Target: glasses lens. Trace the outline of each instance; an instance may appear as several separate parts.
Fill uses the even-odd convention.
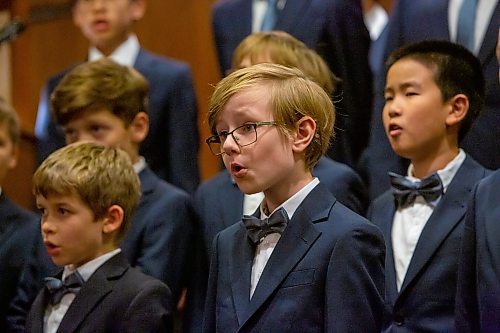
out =
[[[233,135],[240,146],[244,146],[249,145],[255,142],[257,139],[256,124],[252,123],[248,124],[246,124],[242,126],[241,126],[234,131]]]
[[[222,152],[222,147],[220,141],[217,137],[211,137],[206,141],[211,151],[214,155],[220,155]]]

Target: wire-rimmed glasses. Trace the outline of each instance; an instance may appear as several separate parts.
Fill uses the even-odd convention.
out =
[[[236,128],[231,131],[221,131],[220,133],[213,135],[206,139],[206,143],[207,143],[212,153],[217,156],[224,154],[223,146],[228,137],[231,135],[234,141],[241,147],[247,146],[256,142],[257,140],[257,128],[261,126],[273,126],[279,124],[275,121],[265,121],[261,122],[256,122],[246,123]]]

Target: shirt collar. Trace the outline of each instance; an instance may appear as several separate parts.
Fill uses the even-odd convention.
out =
[[[107,261],[112,257],[121,252],[120,247],[114,250],[100,256],[94,259],[75,269],[73,265],[68,265],[64,267],[63,276],[62,275],[63,280],[69,275],[75,272],[75,270],[79,272],[84,281],[87,281],[94,272]]]
[[[133,165],[134,171],[138,174],[143,171],[146,167],[146,162],[143,156],[139,156],[139,161]]]
[[[451,182],[460,167],[464,161],[466,157],[465,152],[461,149],[459,149],[459,152],[455,158],[451,161],[443,169],[436,171],[442,181],[443,187],[443,191],[446,192],[447,188]],[[421,179],[419,179],[413,176],[413,172],[414,168],[412,163],[408,168],[408,174],[407,178],[413,181],[417,181]]]
[[[293,215],[298,207],[307,196],[319,183],[319,179],[315,177],[314,179],[291,197],[281,205],[276,208],[269,216],[281,207],[285,209],[290,220],[291,220]],[[261,219],[268,218],[268,217],[265,213],[264,204],[266,203],[264,199],[260,207]]]
[[[140,51],[140,45],[137,37],[135,34],[131,34],[128,39],[112,52],[109,58],[121,65],[133,67]],[[96,48],[92,46],[89,50],[88,57],[89,61],[95,61],[105,56]]]

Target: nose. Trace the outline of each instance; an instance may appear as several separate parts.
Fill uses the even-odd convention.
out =
[[[401,113],[401,106],[398,99],[395,96],[390,102],[386,102],[385,107],[384,105],[384,110],[390,118],[393,118],[399,116]]]
[[[46,235],[54,232],[54,227],[50,220],[47,216],[42,216],[41,219],[41,229],[42,235]]]
[[[234,153],[240,152],[240,147],[237,142],[236,139],[232,133],[231,133],[222,144],[222,150],[225,154],[230,155]]]

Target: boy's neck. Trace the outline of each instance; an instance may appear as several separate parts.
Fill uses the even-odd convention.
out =
[[[459,153],[459,148],[455,147],[454,149],[450,149],[444,152],[439,153],[434,155],[428,155],[421,158],[411,160],[413,167],[413,176],[420,179],[423,179],[440,170],[444,169]]]
[[[265,197],[265,204],[267,208],[270,213],[274,211],[278,207],[298,192],[313,180],[312,172],[306,172],[301,176],[295,178],[295,180],[284,181],[282,185],[278,185],[271,189],[264,191]],[[292,174],[290,178],[294,178]]]
[[[131,32],[130,32],[118,39],[111,41],[108,42],[110,43],[98,45],[93,45],[97,50],[107,57],[111,55],[116,50],[124,43],[127,41],[130,36]]]

